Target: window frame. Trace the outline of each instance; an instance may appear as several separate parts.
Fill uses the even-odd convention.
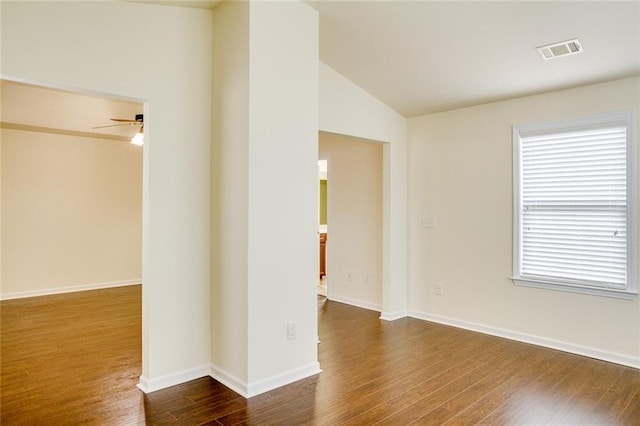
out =
[[[624,299],[633,299],[637,296],[636,253],[636,226],[637,222],[636,201],[636,110],[625,110],[574,119],[518,125],[513,125],[513,272],[512,279],[515,285]],[[626,289],[616,289],[579,282],[574,283],[558,280],[542,280],[536,277],[529,277],[521,275],[522,229],[522,193],[521,134],[529,135],[546,132],[560,132],[604,126],[611,124],[624,124],[627,130],[626,151],[626,180],[627,190],[626,199],[627,255],[626,264],[627,276]]]

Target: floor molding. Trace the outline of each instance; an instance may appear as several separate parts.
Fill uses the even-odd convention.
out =
[[[408,316],[408,312],[406,311],[398,311],[396,312],[382,312],[380,316],[380,319],[388,321],[394,321],[398,319],[404,318]]]
[[[376,304],[361,300],[333,294],[328,294],[328,300],[346,304],[353,306],[362,308],[378,312],[382,312],[382,305]]]
[[[291,370],[282,374],[276,375],[248,384],[247,389],[247,394],[249,398],[289,384],[305,378],[313,376],[322,372],[318,361],[305,366]]]
[[[226,386],[228,388],[247,399],[248,397],[248,387],[246,382],[240,379],[234,375],[223,369],[214,365],[210,365],[209,376]]]
[[[638,358],[579,345],[515,331],[485,325],[417,311],[410,311],[409,316],[414,318],[438,323],[481,333],[545,347],[592,358],[640,369],[640,358]]]
[[[250,398],[272,390],[320,373],[322,372],[317,361],[306,366],[261,380],[252,383],[248,383],[238,378],[232,374],[220,368],[213,365],[210,366],[210,376],[232,390],[245,398]]]
[[[141,284],[142,279],[135,279],[133,280],[128,280],[99,283],[87,284],[74,286],[60,287],[47,289],[17,292],[0,294],[0,300],[8,300],[24,298],[44,296],[67,293],[85,291],[118,287]]]
[[[142,375],[140,377],[137,387],[146,394],[186,382],[200,378],[205,377],[209,375],[209,365],[202,366],[184,370],[174,373],[172,373],[155,378],[149,379]]]

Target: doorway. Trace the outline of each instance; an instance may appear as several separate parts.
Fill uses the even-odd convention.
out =
[[[383,275],[382,271],[383,221],[383,144],[370,140],[324,132],[319,133],[319,158],[327,161],[327,243],[326,269],[327,295],[328,299],[382,312],[382,289]]]
[[[327,255],[328,219],[328,172],[328,163],[326,159],[322,159],[318,161],[319,189],[319,227],[318,231],[319,235],[319,282],[317,290],[318,296],[327,297],[327,286],[328,282],[327,277]]]
[[[13,408],[8,418],[30,417],[29,408],[55,407],[64,416],[73,418],[76,406],[67,404],[77,384],[85,387],[87,382],[101,390],[116,383],[134,387],[133,379],[142,371],[142,172],[142,147],[129,142],[141,128],[134,115],[142,113],[143,103],[89,95],[2,79],[1,86],[3,119],[0,130],[1,213],[0,242],[2,253],[0,293],[4,326],[2,338],[13,339],[14,345],[3,345],[3,372],[5,355],[21,361],[11,364],[2,388],[22,390],[3,401]],[[37,381],[23,382],[24,372],[40,370],[42,359],[55,359],[56,371],[44,368]],[[115,123],[111,118],[131,120],[133,125],[105,127]],[[65,392],[48,392],[41,397],[39,389],[53,389],[61,385]],[[136,413],[138,399],[131,398],[132,412]],[[40,324],[36,327],[15,326],[26,323]]]

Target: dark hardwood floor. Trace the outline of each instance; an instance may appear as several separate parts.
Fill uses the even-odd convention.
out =
[[[68,425],[87,424],[112,425],[155,424],[213,425],[262,424],[294,425],[311,424],[333,425],[480,424],[496,425],[545,424],[571,425],[575,424],[640,425],[640,370],[409,318],[390,322],[380,321],[376,313],[319,298],[319,357],[324,373],[246,400],[208,377],[145,395],[135,387],[141,370],[141,302],[140,285],[118,288],[1,302],[1,425]]]

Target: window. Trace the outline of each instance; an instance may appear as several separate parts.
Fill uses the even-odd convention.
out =
[[[570,121],[514,126],[513,132],[514,156],[514,283],[521,285],[632,299],[636,293],[634,252],[635,198],[634,165],[635,125],[633,111],[625,111]]]

